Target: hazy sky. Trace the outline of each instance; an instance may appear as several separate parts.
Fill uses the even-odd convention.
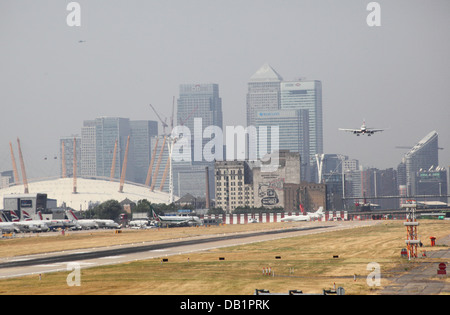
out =
[[[341,153],[360,160],[361,164],[380,168],[396,168],[406,150],[394,146],[411,146],[433,130],[439,132],[440,166],[450,166],[450,129],[449,125],[450,83],[450,0],[415,0],[377,1],[381,7],[381,26],[368,27],[366,20],[368,0],[113,0],[77,1],[81,7],[81,26],[67,26],[67,0],[1,0],[0,7],[0,171],[12,169],[8,143],[12,141],[18,162],[16,137],[20,138],[29,177],[56,175],[59,171],[59,161],[52,158],[58,154],[58,137],[80,133],[83,120],[104,116],[118,116],[133,119],[157,119],[147,104],[152,103],[163,115],[170,116],[173,96],[178,96],[179,83],[218,83],[223,105],[224,125],[245,125],[247,81],[266,61],[286,80],[300,78],[321,80],[323,87],[324,153]],[[358,128],[364,118],[370,127],[391,129],[371,137],[358,137],[342,132],[338,128]]]

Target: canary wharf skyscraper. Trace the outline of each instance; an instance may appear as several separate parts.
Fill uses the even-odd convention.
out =
[[[181,84],[179,88],[179,96],[177,102],[177,120],[175,125],[181,125],[189,128],[191,135],[191,161],[173,162],[174,176],[175,190],[179,196],[183,196],[188,193],[196,197],[206,197],[206,189],[205,168],[209,167],[210,186],[209,190],[210,194],[214,191],[214,162],[207,162],[202,155],[202,149],[212,139],[203,138],[203,133],[206,128],[212,126],[217,127],[223,130],[222,100],[219,96],[219,88],[218,84],[209,83],[211,84]],[[215,150],[219,149],[215,146]],[[194,154],[199,152],[201,154]]]
[[[251,77],[248,83],[247,104],[247,126],[255,126],[258,111],[267,111],[280,109],[280,84],[283,79],[270,65],[266,63]]]
[[[193,138],[194,126],[194,120],[200,118],[202,119],[202,133],[205,127],[212,126],[216,126],[222,129],[223,128],[222,105],[222,101],[219,95],[219,88],[218,84],[181,84],[179,90],[179,97],[177,103],[177,124],[188,127],[191,131]]]
[[[315,154],[319,154],[323,153],[323,134],[322,111],[322,86],[321,82],[316,80],[312,81],[300,81],[281,82],[281,96],[280,109],[298,110],[307,110],[309,117],[309,146],[310,152],[309,156],[311,165],[314,165],[315,161]]]
[[[302,154],[301,150],[297,151],[301,154],[302,164],[306,163],[305,169],[309,171],[309,167],[313,168],[308,172],[313,177],[307,177],[304,179],[313,181],[317,180],[314,170],[315,164],[315,155],[323,153],[323,134],[322,111],[322,86],[321,81],[315,80],[307,80],[285,81],[269,64],[264,64],[250,79],[248,83],[247,104],[247,122],[248,126],[258,126],[263,122],[257,113],[274,111],[285,118],[290,115],[292,115],[291,119],[303,119],[307,117],[308,121],[306,126],[304,121],[299,122],[297,137],[299,143],[308,142],[308,145],[301,144],[302,148],[309,147],[309,154]],[[292,144],[288,147],[284,147],[281,140],[279,149],[287,149],[292,150]],[[303,114],[295,118],[297,111],[307,111],[307,114]],[[280,134],[285,134],[287,133],[280,129]],[[307,133],[303,130],[306,128],[310,129]],[[267,122],[270,118],[268,115],[265,120]],[[284,128],[282,124],[279,128]]]

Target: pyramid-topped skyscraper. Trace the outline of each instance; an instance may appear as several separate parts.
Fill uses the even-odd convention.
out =
[[[283,79],[270,65],[266,63],[251,77],[248,83],[247,106],[247,126],[255,126],[256,113],[257,111],[276,110],[280,108],[280,84]]]
[[[248,83],[247,104],[247,126],[264,127],[279,127],[279,149],[300,153],[302,161],[302,180],[317,181],[315,170],[315,155],[323,153],[322,100],[322,88],[321,81],[315,80],[304,80],[284,81],[281,75],[266,63],[250,77]],[[259,144],[257,144],[258,157],[262,158],[263,152],[259,152]]]
[[[283,79],[280,74],[279,74],[267,63],[265,63],[250,79],[251,82],[279,82],[283,81]]]

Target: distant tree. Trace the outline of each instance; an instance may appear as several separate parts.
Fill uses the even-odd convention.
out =
[[[143,199],[138,201],[136,207],[134,208],[134,212],[141,213],[147,213],[151,211],[151,204],[147,199]]]
[[[96,206],[92,209],[92,214],[94,218],[101,219],[110,219],[114,220],[118,219],[123,210],[119,202],[115,200],[108,200]]]

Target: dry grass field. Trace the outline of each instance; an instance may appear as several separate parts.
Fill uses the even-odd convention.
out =
[[[406,247],[404,242],[406,231],[402,221],[381,221],[377,225],[289,238],[246,245],[222,248],[204,252],[173,256],[165,264],[157,259],[85,269],[81,269],[81,287],[69,287],[66,282],[67,272],[44,274],[40,281],[37,275],[0,281],[0,294],[102,294],[106,295],[125,294],[196,294],[246,295],[253,294],[255,289],[264,289],[280,293],[295,289],[308,293],[319,293],[324,289],[342,286],[348,294],[377,294],[381,288],[389,283],[389,279],[397,273],[407,271],[415,262],[410,262],[400,257],[401,248]],[[40,242],[46,251],[76,246],[89,247],[111,242],[136,242],[158,237],[159,239],[183,237],[190,234],[200,235],[230,233],[236,229],[246,230],[279,228],[287,225],[269,224],[251,224],[239,226],[226,226],[205,228],[165,229],[158,231],[125,231],[120,234],[109,232],[84,233],[62,236],[45,237],[41,236],[27,239],[4,240],[0,241],[0,256],[17,255],[38,246],[34,242]],[[422,220],[419,227],[419,232],[424,245],[420,250],[429,251],[443,249],[439,246],[430,247],[429,235],[440,238],[450,234],[450,221]],[[367,270],[367,263],[376,262],[381,266],[381,287],[369,287],[366,282],[366,277],[371,272]],[[275,276],[263,275],[262,270],[268,266],[275,272]],[[218,260],[222,256],[226,260]],[[424,260],[431,258],[418,258]]]
[[[102,230],[66,232],[64,236],[59,232],[52,232],[40,234],[31,234],[23,237],[19,236],[12,239],[2,239],[0,242],[0,258],[68,250],[128,244],[133,244],[152,241],[178,239],[186,237],[214,235],[220,234],[286,228],[292,227],[297,225],[293,223],[265,223],[263,224],[229,225],[202,227],[159,228],[161,229],[137,230],[127,229],[123,230],[118,234],[113,230]]]

